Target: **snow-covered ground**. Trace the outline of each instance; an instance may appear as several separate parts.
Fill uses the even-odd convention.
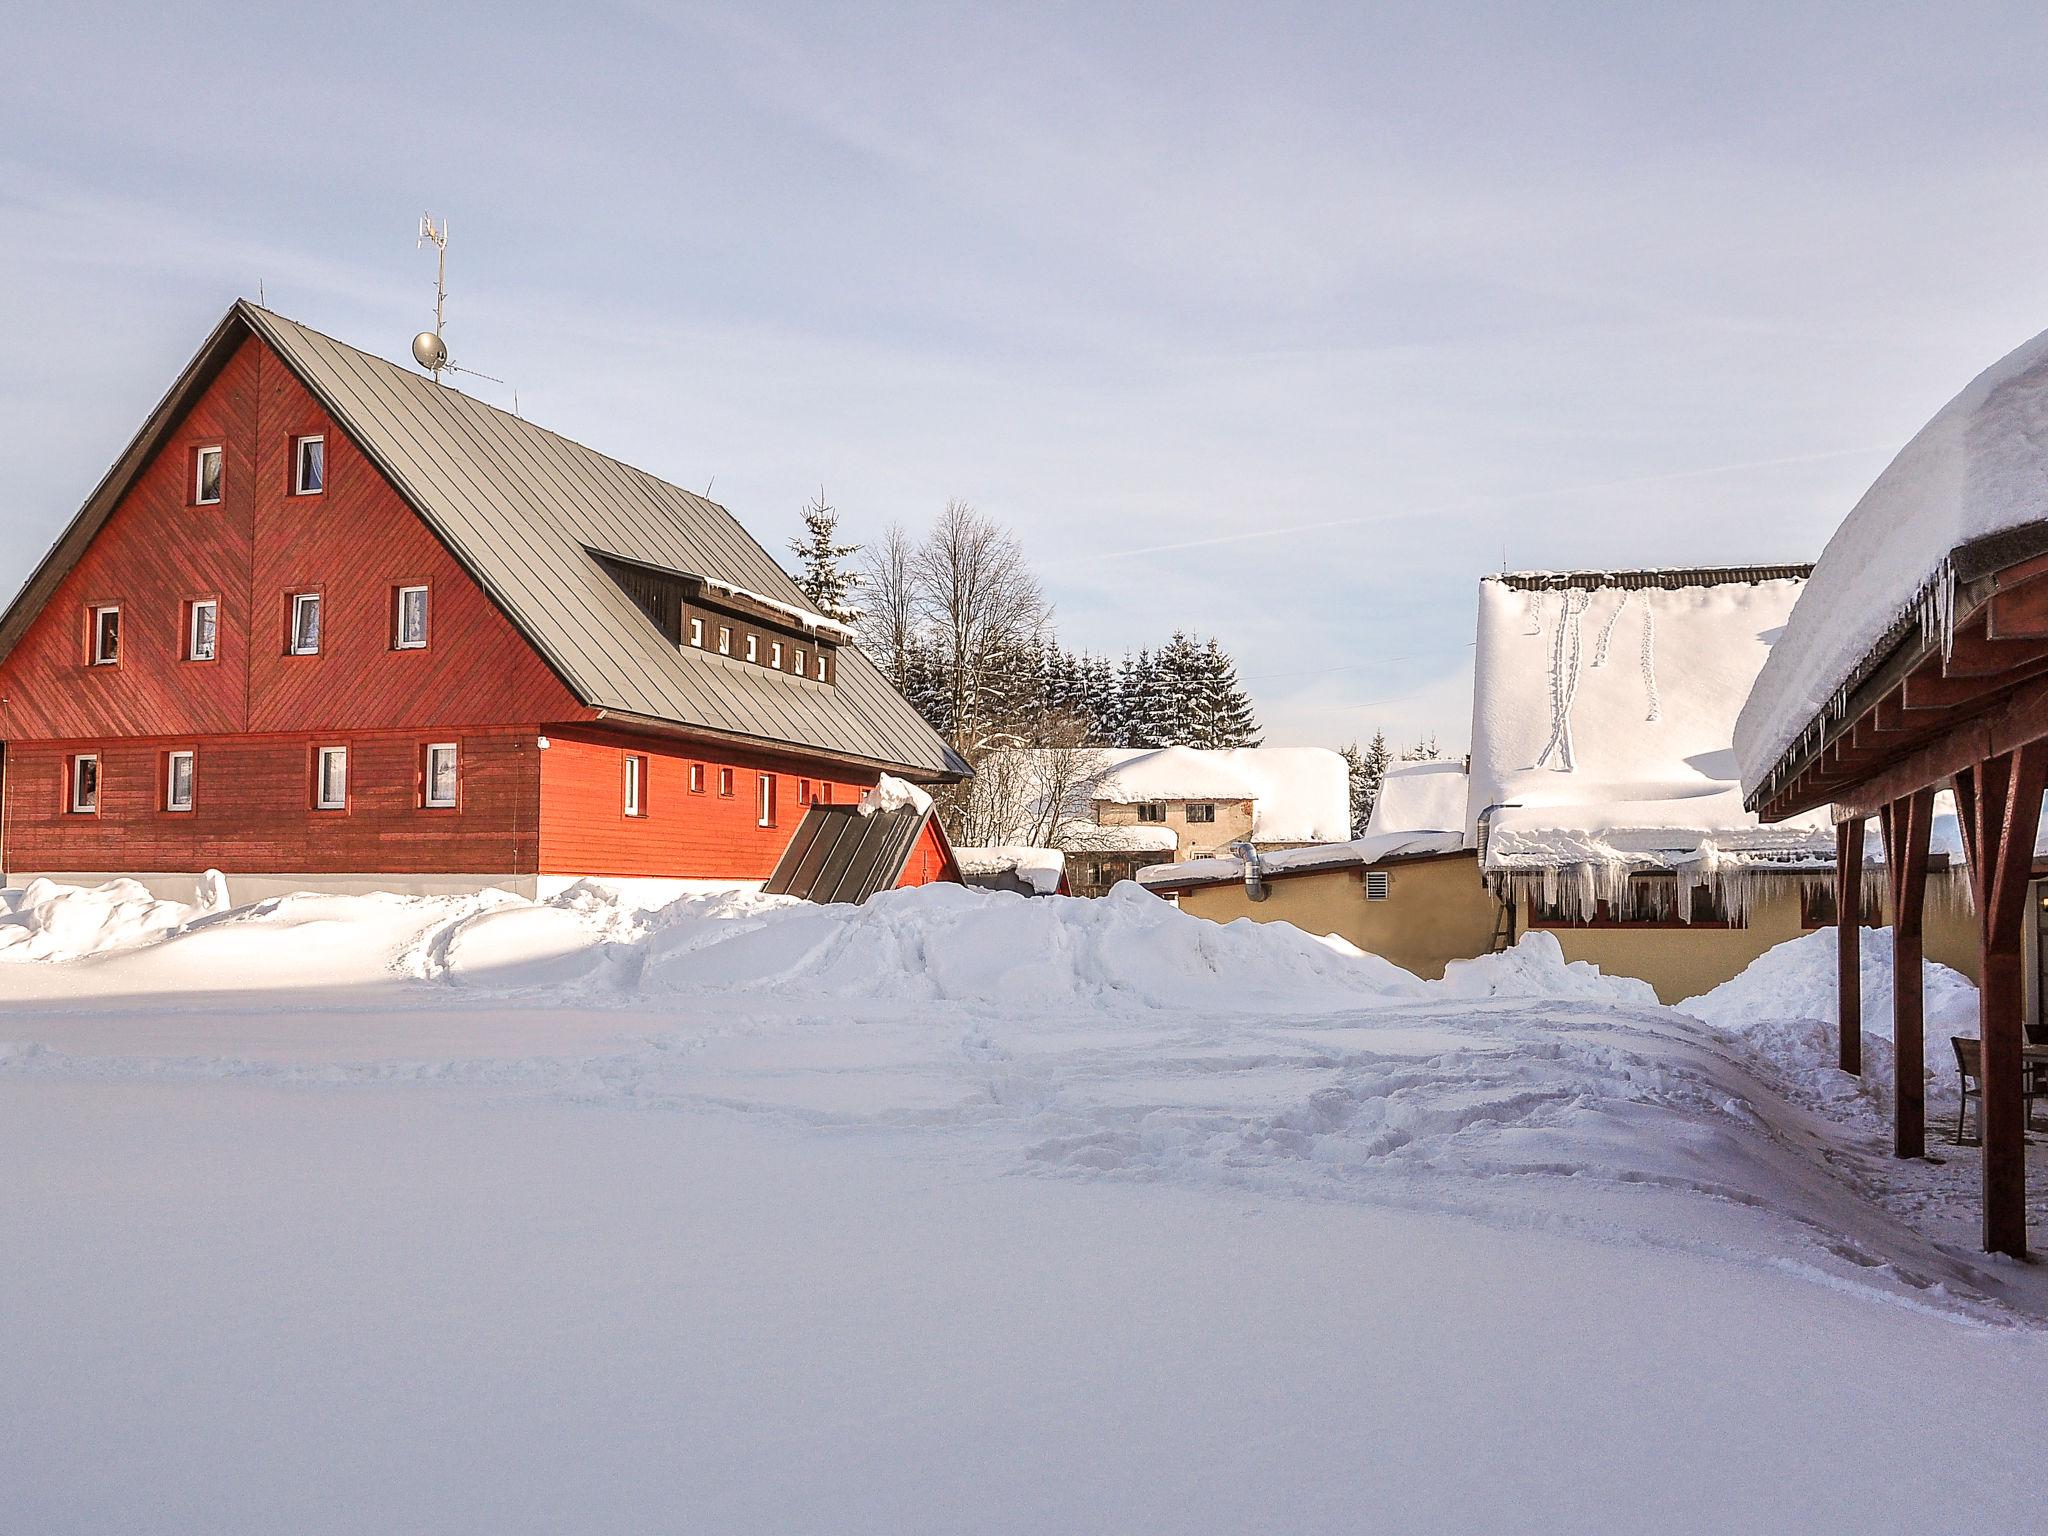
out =
[[[1822,1093],[1800,1064],[1832,1043],[1721,996],[1704,1023],[1532,943],[1431,984],[1284,925],[1207,925],[1128,887],[1097,903],[936,888],[830,909],[753,896],[697,897],[649,914],[585,888],[559,898],[290,898],[226,912],[165,909],[138,890],[17,892],[0,927],[0,1530],[1017,1530],[1922,1529],[1947,1519],[2033,1521],[2048,1336],[2036,1274],[1975,1255],[1938,1190],[1921,1209],[1874,1148],[1871,1101]],[[1796,955],[1751,991],[1820,994]]]

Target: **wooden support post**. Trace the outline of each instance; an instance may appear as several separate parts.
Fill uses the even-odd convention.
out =
[[[2044,784],[2048,782],[2048,742],[2036,742],[1984,760],[1955,776],[1959,815],[1965,826],[1980,938],[1980,1005],[1983,1186],[1983,1243],[1986,1250],[2024,1258],[2027,1251],[2022,1076],[2023,981],[2021,935]]]
[[[1844,1072],[1860,1075],[1862,1054],[1860,968],[1860,929],[1864,826],[1861,819],[1853,817],[1837,824],[1838,845],[1836,882],[1838,947],[1838,982],[1839,1066]]]
[[[1894,1063],[1894,1152],[1899,1158],[1919,1158],[1925,1155],[1925,1090],[1923,956],[1924,913],[1934,791],[1928,787],[1886,804],[1881,813],[1889,901],[1894,940],[1893,1017]]]

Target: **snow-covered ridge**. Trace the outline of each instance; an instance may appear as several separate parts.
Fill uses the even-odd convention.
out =
[[[1983,371],[1909,441],[1852,509],[1829,542],[1739,716],[1734,735],[1743,790],[1751,794],[1814,721],[1828,711],[1837,713],[1881,645],[1916,628],[1934,639],[1945,635],[1953,618],[1954,554],[1978,539],[2048,522],[2048,332],[2043,332]]]

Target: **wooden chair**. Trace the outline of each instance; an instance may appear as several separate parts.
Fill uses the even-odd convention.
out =
[[[1963,1129],[1971,1098],[1976,1097],[1978,1106],[1977,1134],[1971,1144],[1980,1144],[1982,1138],[1981,1041],[1970,1037],[1952,1037],[1961,1084],[1961,1098],[1954,1144],[1963,1146]],[[2048,1098],[2048,1069],[2039,1063],[2026,1063],[2022,1073],[2023,1123],[2027,1128],[2035,1128],[2034,1106],[2038,1099]]]

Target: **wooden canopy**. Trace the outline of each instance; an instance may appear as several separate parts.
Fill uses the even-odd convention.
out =
[[[2020,1257],[2027,1250],[2024,1152],[2022,935],[2048,763],[2048,555],[2007,533],[1994,545],[1959,548],[1949,562],[1957,577],[1946,633],[1907,625],[1873,650],[1838,703],[1811,722],[1750,795],[1751,808],[1772,821],[1832,803],[1837,824],[1841,913],[1857,912],[1852,872],[1860,870],[1864,822],[1878,816],[1885,844],[1890,920],[1895,929],[1895,1152],[1904,1158],[1924,1155],[1924,1064],[1921,932],[1934,794],[1953,786],[1979,930],[1984,1247]],[[1861,1072],[1860,929],[1840,923],[1840,1066]]]

